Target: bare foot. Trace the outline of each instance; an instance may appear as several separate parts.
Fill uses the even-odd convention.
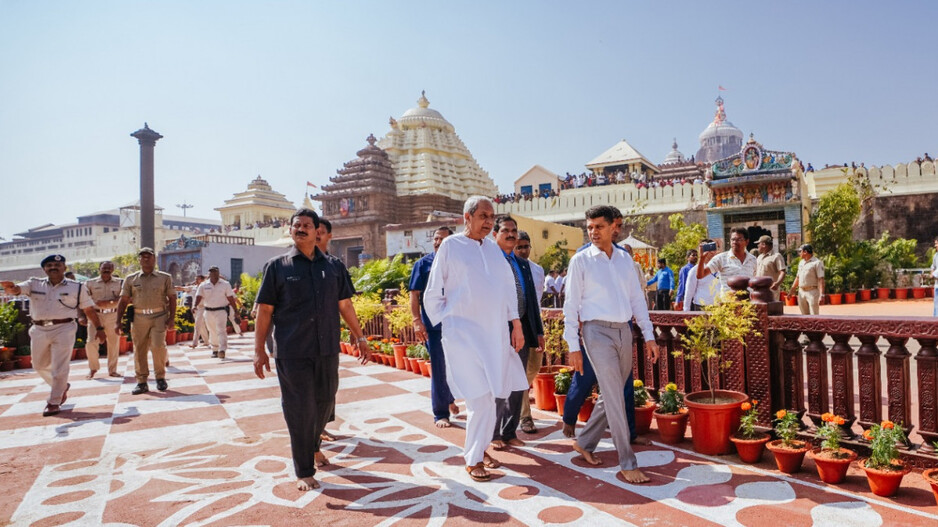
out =
[[[501,465],[501,463],[490,456],[489,454],[485,453],[483,457],[483,463],[486,468],[499,468]]]
[[[517,438],[513,438],[506,443],[510,446],[516,447],[520,447],[525,446],[525,442]]]
[[[439,428],[447,428],[452,426],[451,422],[447,418],[443,418],[436,421],[435,422],[435,426]]]
[[[630,483],[636,484],[645,483],[651,480],[646,476],[638,469],[633,470],[621,470],[620,472],[625,480]]]
[[[632,444],[641,445],[648,445],[651,443],[650,442],[646,437],[642,436],[638,436],[633,440],[631,442]]]
[[[298,478],[296,482],[297,489],[302,492],[305,492],[314,489],[319,488],[320,485],[318,483],[312,476],[307,478]]]
[[[587,451],[581,447],[574,441],[572,445],[573,450],[577,452],[582,455],[586,462],[594,466],[599,465],[602,463],[601,459],[597,456],[592,453]]]
[[[562,432],[565,437],[572,438],[575,436],[575,425],[572,425],[564,423]]]
[[[86,377],[86,379],[93,379],[97,371],[98,370],[90,370],[89,374]]]
[[[454,417],[458,416],[460,412],[458,405],[454,403],[450,403],[449,408],[450,414]]]
[[[335,441],[335,437],[330,434],[329,432],[325,431],[323,431],[320,437],[321,441]]]
[[[492,448],[496,450],[503,450],[507,448],[507,445],[504,441],[500,440],[494,440],[490,443],[492,447]]]
[[[329,465],[329,461],[328,460],[322,451],[314,453],[315,464],[316,462],[317,467],[323,467]]]

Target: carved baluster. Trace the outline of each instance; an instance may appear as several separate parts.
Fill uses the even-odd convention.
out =
[[[889,419],[895,423],[901,423],[907,437],[913,427],[911,420],[911,397],[909,353],[905,345],[908,341],[908,337],[886,337],[890,345],[886,353],[887,389],[888,400],[887,407]]]
[[[807,365],[808,403],[807,415],[817,428],[822,425],[821,415],[829,411],[828,392],[828,380],[827,349],[823,343],[824,332],[805,332],[810,341],[804,351]]]
[[[771,408],[774,404],[771,386],[772,382],[770,360],[770,336],[768,321],[768,304],[754,303],[758,318],[752,333],[746,337],[745,350],[745,363],[742,370],[745,375],[745,387],[743,391],[752,398],[761,401],[758,406],[759,420],[760,424],[767,425],[771,422]]]
[[[934,442],[938,440],[938,350],[936,346],[938,340],[919,338],[918,341],[921,347],[915,358],[917,362],[918,385],[919,421],[919,434],[926,440],[923,448],[935,451]]]
[[[647,359],[647,358],[644,352],[644,339],[640,336],[640,330],[635,333],[639,335],[640,341],[638,341],[640,347],[636,350],[638,353],[644,374],[644,379],[646,384],[654,387],[655,390],[660,390],[664,386],[659,384],[655,375],[655,363]],[[660,326],[656,328],[660,330]]]
[[[854,390],[852,349],[847,342],[851,339],[851,334],[833,334],[832,337],[835,343],[830,350],[831,371],[833,403],[833,414],[844,417],[845,423],[841,428],[845,437],[850,438],[854,436],[851,427],[856,418],[854,410]]]
[[[799,417],[803,416],[805,408],[804,395],[803,351],[798,339],[801,333],[797,330],[783,330],[784,342],[782,346],[783,360],[783,375],[782,379],[784,383],[783,398],[776,407],[771,408],[773,412],[782,408],[799,412]]]
[[[723,361],[729,361],[730,365],[723,373],[723,388],[729,390],[733,390],[747,393],[745,380],[746,360],[744,349],[744,345],[736,341],[723,343]],[[721,370],[721,365],[715,362],[711,366]]]
[[[875,342],[880,338],[876,335],[857,335],[862,344],[856,353],[858,368],[859,395],[860,411],[858,422],[863,428],[867,429],[874,424],[879,424],[882,419],[882,397],[880,352]]]
[[[692,391],[701,391],[703,388],[702,378],[704,370],[701,367],[700,363],[696,362],[691,362],[690,367],[691,385]]]
[[[674,367],[674,358],[671,353],[672,349],[673,334],[670,326],[659,326],[660,331],[656,337],[656,341],[659,348],[659,356],[658,363],[659,367],[658,376],[658,386],[664,386],[673,380],[671,373]]]
[[[690,393],[693,389],[691,381],[690,360],[685,356],[681,359],[677,359],[674,364],[675,382],[680,390],[686,393]],[[675,330],[677,334],[673,339],[673,343],[675,351],[683,351],[684,347],[681,339],[686,333],[686,326],[675,326]]]

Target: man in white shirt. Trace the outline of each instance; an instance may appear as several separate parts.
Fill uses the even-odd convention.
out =
[[[596,206],[586,211],[587,229],[592,246],[578,253],[571,259],[566,284],[566,298],[564,304],[564,337],[570,348],[570,365],[579,373],[583,374],[583,360],[579,348],[581,335],[584,350],[593,366],[602,394],[590,418],[573,447],[589,464],[598,465],[602,462],[593,453],[608,425],[617,452],[622,476],[628,483],[642,483],[650,481],[638,468],[636,457],[630,446],[630,434],[624,399],[618,396],[624,389],[624,384],[632,370],[632,335],[629,323],[634,318],[645,339],[645,351],[653,363],[659,357],[652,324],[631,257],[613,247],[616,213],[611,206]]]
[[[228,281],[220,279],[219,269],[216,265],[209,268],[209,279],[201,284],[196,293],[195,306],[204,305],[204,312],[203,316],[209,331],[209,339],[213,350],[212,357],[224,359],[227,348],[227,340],[226,323],[228,319],[227,309],[229,305],[232,310],[237,310],[237,305],[235,301],[235,295]],[[237,316],[235,320],[239,322]]]
[[[703,241],[698,249],[701,256],[697,271],[698,280],[704,278],[707,274],[718,273],[721,289],[720,294],[731,290],[727,283],[729,279],[739,276],[751,278],[755,276],[757,268],[757,258],[747,251],[748,241],[748,231],[741,227],[735,227],[731,229],[730,244],[730,250],[718,254],[714,251],[703,251]]]
[[[431,323],[442,324],[442,339],[448,384],[455,397],[466,400],[467,412],[466,438],[464,457],[470,477],[478,482],[492,478],[486,469],[500,465],[484,451],[491,440],[496,421],[496,399],[506,399],[511,392],[528,388],[524,370],[517,354],[525,340],[518,312],[518,299],[513,271],[503,252],[489,235],[494,227],[494,207],[490,199],[482,196],[472,196],[464,204],[465,232],[446,237],[435,255],[424,297],[424,308]],[[511,323],[511,334],[506,329],[506,321]]]
[[[701,279],[697,280],[697,264],[694,264],[689,270],[686,275],[686,282],[684,291],[683,306],[683,311],[702,311],[704,306],[712,305],[715,301],[720,290],[719,282],[716,275],[711,273]],[[702,243],[712,243],[713,241],[709,239],[705,239]]]
[[[558,273],[555,269],[551,269],[544,281],[544,292],[549,295],[549,307],[557,307],[557,295],[558,291],[556,282]]]

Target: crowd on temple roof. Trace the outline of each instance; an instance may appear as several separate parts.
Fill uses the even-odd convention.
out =
[[[275,219],[264,221],[256,221],[252,223],[248,223],[243,225],[234,224],[230,225],[226,225],[222,228],[224,233],[228,233],[232,231],[247,230],[258,228],[278,228],[287,226],[289,222],[287,218],[275,218]],[[211,232],[216,232],[214,228]]]

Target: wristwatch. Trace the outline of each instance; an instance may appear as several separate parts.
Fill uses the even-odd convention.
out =
[[[367,343],[367,338],[363,336],[357,339],[357,342],[363,342]]]

